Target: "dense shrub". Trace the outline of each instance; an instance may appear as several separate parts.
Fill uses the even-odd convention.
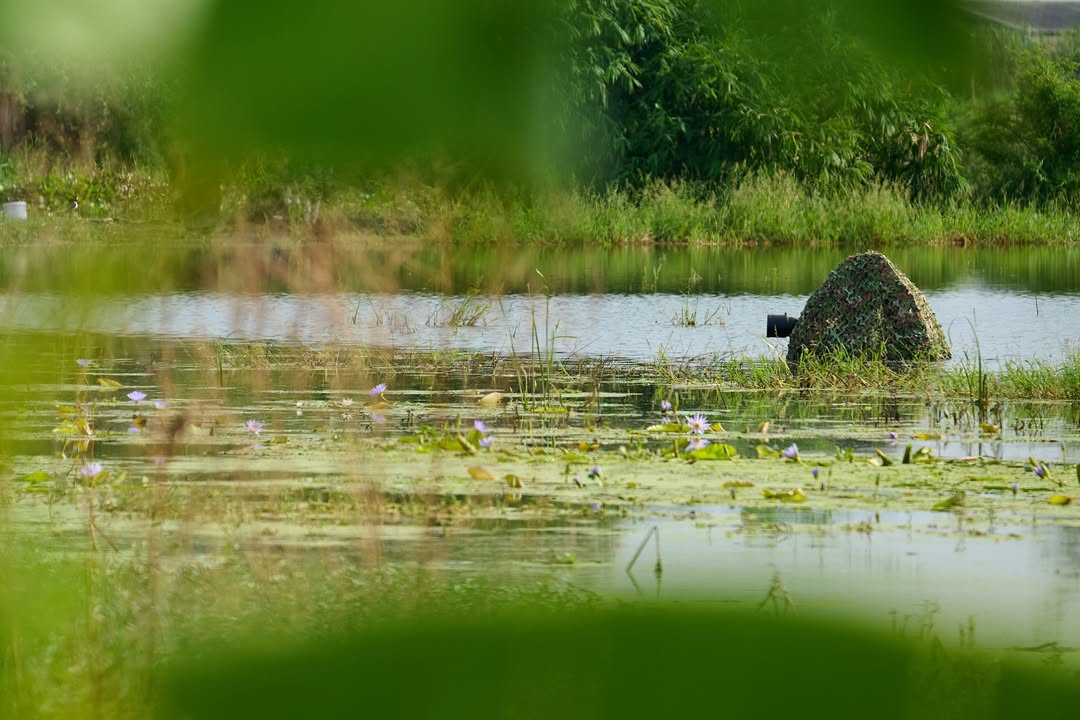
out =
[[[1054,57],[1049,51],[1032,48],[1022,52],[1016,60],[1015,83],[1007,92],[997,95],[976,106],[970,113],[971,119],[962,139],[970,148],[972,157],[968,170],[976,187],[976,197],[993,202],[1016,201],[1058,202],[1076,208],[1080,202],[1080,82],[1077,78],[1077,62],[1070,57]]]
[[[20,147],[37,148],[60,157],[89,164],[100,164],[115,161],[126,164],[160,164],[168,151],[166,127],[174,92],[163,77],[144,68],[131,68],[120,74],[95,77],[90,81],[62,66],[42,61],[0,56],[0,147],[8,154]]]
[[[590,180],[632,182],[678,178],[721,183],[750,170],[783,170],[822,189],[845,188],[874,181],[906,187],[916,198],[944,198],[955,194],[964,185],[952,136],[940,113],[946,97],[927,84],[899,76],[837,27],[835,15],[795,4],[790,18],[767,37],[755,33],[736,2],[722,11],[695,0],[653,0],[629,3],[612,0],[577,0],[569,5],[567,22],[572,34],[571,63],[574,110],[587,149],[580,170]]]

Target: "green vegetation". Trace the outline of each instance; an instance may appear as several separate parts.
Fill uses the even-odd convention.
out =
[[[1003,368],[997,371],[985,369],[977,359],[964,361],[954,367],[944,369],[932,363],[913,366],[898,366],[873,356],[850,355],[842,351],[821,356],[810,353],[804,354],[794,375],[784,359],[764,360],[739,359],[726,361],[710,371],[721,385],[737,388],[773,389],[862,390],[904,390],[930,396],[969,400],[984,404],[990,400],[1019,399],[1062,400],[1080,404],[1080,353],[1073,353],[1060,365],[1039,361],[1006,361]]]
[[[265,224],[298,232],[311,227],[330,234],[359,230],[459,242],[599,243],[678,242],[727,244],[774,243],[816,246],[871,242],[885,244],[1070,244],[1080,235],[1075,219],[1080,143],[1070,133],[1080,125],[1080,82],[1074,77],[1080,46],[1067,38],[1045,48],[986,31],[976,34],[981,66],[953,65],[962,78],[938,78],[925,63],[902,62],[851,29],[864,19],[854,3],[838,3],[832,12],[815,3],[717,3],[677,0],[635,3],[581,0],[530,21],[559,28],[555,82],[565,89],[535,144],[568,149],[550,153],[540,182],[509,179],[504,173],[462,181],[451,171],[432,169],[432,157],[400,156],[394,167],[355,165],[344,151],[335,164],[299,142],[295,153],[253,148],[209,164],[187,146],[201,136],[186,134],[182,108],[201,99],[167,63],[145,65],[118,82],[114,74],[94,81],[59,67],[8,56],[0,74],[0,92],[11,101],[0,171],[0,199],[27,199],[36,210],[60,214],[78,197],[82,217],[138,219],[208,215],[228,224]],[[767,25],[770,12],[787,16],[783,29]],[[238,88],[236,102],[259,88]]]
[[[1074,245],[1080,238],[1080,225],[1070,211],[1050,204],[1044,207],[1011,203],[981,210],[967,203],[932,204],[911,202],[900,188],[872,184],[833,195],[810,191],[790,175],[749,175],[723,190],[708,190],[686,181],[654,182],[638,189],[547,191],[526,197],[507,198],[483,192],[451,197],[428,188],[413,186],[414,192],[396,196],[380,190],[359,200],[340,193],[328,202],[330,214],[337,210],[341,228],[386,228],[388,232],[462,244],[493,244],[503,242],[604,246],[647,243],[684,243],[741,247],[766,244],[792,245],[818,248],[857,245]]]

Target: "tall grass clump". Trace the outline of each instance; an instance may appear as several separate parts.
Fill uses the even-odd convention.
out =
[[[1069,401],[1080,402],[1080,352],[1073,352],[1068,354],[1060,364],[1052,364],[1038,359],[1025,361],[1012,360],[1006,361],[1001,369],[996,371],[985,370],[977,360],[968,362],[944,372],[939,380],[945,394],[970,398],[984,405],[994,397]]]

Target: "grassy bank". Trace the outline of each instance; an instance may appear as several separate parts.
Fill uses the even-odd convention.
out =
[[[934,205],[913,202],[894,187],[876,186],[832,194],[810,192],[786,175],[752,177],[721,192],[707,192],[688,184],[653,184],[639,192],[611,191],[599,195],[580,192],[544,194],[539,198],[499,205],[492,197],[471,197],[443,208],[441,228],[457,241],[489,242],[507,240],[534,242],[597,243],[602,245],[647,242],[735,246],[770,244],[811,247],[855,245],[969,245],[1070,244],[1080,239],[1080,225],[1067,211],[1015,205],[980,208],[965,204]]]
[[[813,248],[855,246],[1054,246],[1075,244],[1080,238],[1080,221],[1064,208],[1013,203],[980,207],[964,202],[937,204],[912,201],[899,187],[873,186],[835,193],[813,192],[786,175],[758,175],[716,190],[689,183],[653,183],[642,189],[578,190],[512,190],[483,187],[454,192],[412,180],[381,180],[358,184],[273,181],[244,174],[225,183],[218,215],[202,217],[195,227],[203,231],[330,237],[378,236],[457,245],[490,245],[513,243],[558,246],[664,244],[739,247],[769,245]],[[117,170],[56,164],[34,157],[9,169],[5,197],[26,199],[34,227],[47,231],[72,219],[171,223],[190,228],[190,219],[175,211],[167,175],[149,170]],[[0,237],[18,236],[19,229],[9,222],[0,226]]]

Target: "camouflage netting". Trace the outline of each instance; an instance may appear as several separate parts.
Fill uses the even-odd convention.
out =
[[[941,327],[924,296],[898,268],[877,251],[850,256],[833,271],[822,286],[810,296],[800,318],[791,335],[787,358],[789,364],[795,369],[804,350],[812,350],[819,355],[842,350],[852,355],[877,356],[883,351],[886,361],[900,363],[921,359],[946,359],[952,355]]]

